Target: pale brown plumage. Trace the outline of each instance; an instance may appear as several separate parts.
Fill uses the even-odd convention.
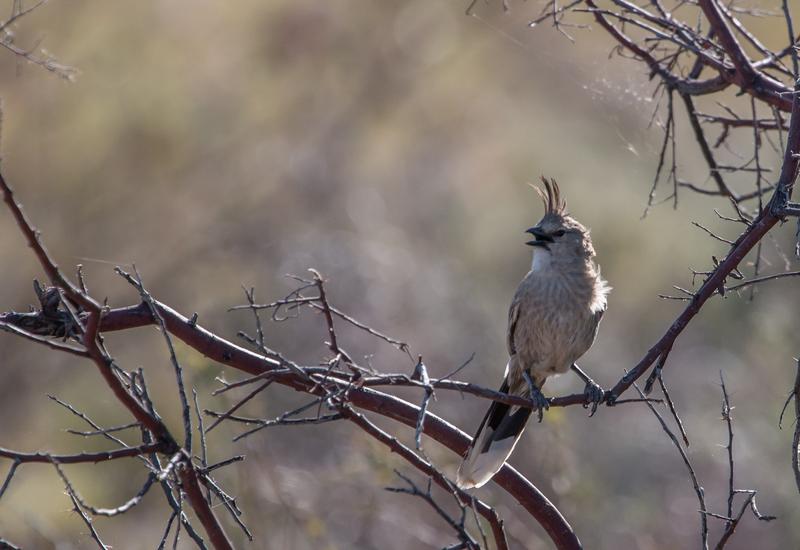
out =
[[[542,406],[547,406],[538,391],[549,376],[566,372],[592,346],[601,317],[606,307],[606,296],[609,289],[593,259],[595,254],[588,230],[566,212],[566,204],[555,181],[542,178],[544,190],[537,188],[545,207],[545,214],[537,225],[528,230],[536,239],[527,243],[534,248],[531,269],[519,284],[509,309],[508,332],[509,359],[501,392],[538,399]],[[478,429],[472,444],[458,472],[457,483],[462,488],[479,487],[488,481],[501,467],[512,451],[523,431],[531,410],[493,402]],[[536,387],[531,388],[525,374]]]

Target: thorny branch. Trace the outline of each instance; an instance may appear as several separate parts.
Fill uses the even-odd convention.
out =
[[[432,478],[428,479],[427,487],[424,491],[419,488],[415,482],[395,469],[395,474],[406,483],[407,487],[387,487],[386,490],[391,492],[407,494],[418,497],[425,501],[456,533],[463,548],[480,549],[480,545],[470,534],[465,527],[466,513],[467,507],[461,507],[461,514],[459,519],[453,518],[434,498],[431,491]]]
[[[411,493],[422,498],[455,529],[460,541],[470,548],[479,546],[479,538],[468,532],[463,521],[469,508],[489,522],[496,547],[507,547],[501,520],[493,508],[457,489],[426,457],[422,444],[423,433],[460,454],[467,448],[468,437],[429,410],[436,390],[456,391],[519,406],[530,406],[530,401],[446,377],[432,379],[420,357],[413,375],[383,374],[357,364],[344,348],[336,332],[335,321],[347,323],[402,350],[411,358],[408,345],[357,321],[329,303],[323,277],[317,272],[281,301],[256,305],[254,289],[246,290],[248,304],[233,309],[250,309],[256,320],[256,338],[241,334],[259,353],[250,352],[200,327],[196,315],[188,319],[152,297],[144,288],[139,277],[119,271],[140,293],[142,304],[112,310],[90,296],[80,271],[78,286],[65,277],[44,248],[39,235],[26,218],[1,174],[0,185],[5,201],[53,286],[49,296],[38,292],[40,311],[0,314],[0,329],[56,350],[93,360],[112,393],[136,420],[122,427],[104,429],[84,417],[96,430],[81,435],[103,435],[122,448],[100,453],[61,455],[0,450],[0,456],[13,460],[0,491],[1,498],[21,463],[49,462],[55,465],[139,456],[150,471],[147,483],[138,496],[114,511],[123,513],[158,480],[173,511],[162,539],[163,546],[176,517],[176,542],[182,525],[200,548],[205,546],[182,510],[186,498],[216,549],[232,547],[211,506],[212,494],[218,498],[248,536],[235,502],[208,476],[213,469],[234,462],[238,457],[207,466],[205,435],[222,421],[253,423],[261,427],[348,420],[399,455],[454,497],[463,511],[459,521],[442,512],[432,497],[404,476]],[[667,198],[677,208],[680,189],[728,198],[744,228],[736,240],[725,239],[699,223],[695,224],[729,247],[727,255],[702,274],[705,278],[696,291],[679,288],[688,304],[662,337],[605,395],[607,405],[643,400],[656,416],[684,459],[699,501],[703,546],[708,542],[707,516],[725,520],[727,526],[716,548],[726,545],[747,508],[764,521],[755,504],[755,491],[734,489],[733,432],[728,395],[723,382],[723,417],[728,428],[729,490],[726,516],[707,512],[703,490],[680,443],[648,398],[621,400],[620,395],[650,370],[647,389],[657,380],[686,443],[688,439],[661,377],[677,338],[711,296],[798,274],[794,271],[760,276],[761,241],[785,217],[800,216],[800,206],[790,201],[800,159],[800,109],[796,39],[788,1],[781,2],[790,44],[778,51],[770,51],[739,21],[743,8],[713,0],[677,3],[672,12],[659,0],[642,7],[627,0],[576,0],[565,3],[550,1],[531,26],[549,21],[571,41],[564,28],[585,26],[569,22],[570,13],[588,12],[624,53],[645,65],[650,78],[657,80],[655,94],[667,97],[667,114],[654,182],[648,198],[648,209],[654,205],[664,165],[672,188]],[[101,333],[155,324],[162,330],[175,373],[184,421],[184,444],[181,448],[155,411],[141,371],[127,372],[117,365],[104,344]],[[219,393],[260,381],[260,385],[223,413],[205,412],[217,419],[207,429],[200,428],[202,455],[199,468],[193,461],[191,414],[181,367],[172,348],[170,334],[214,360],[252,375],[246,380],[225,384]],[[314,366],[301,366],[266,347],[259,310],[270,310],[273,319],[280,322],[303,307],[322,312],[327,332],[327,348],[333,356]],[[557,509],[526,479],[507,464],[494,479],[546,529],[557,548],[580,548],[576,534]],[[275,382],[313,395],[314,401],[273,419],[251,418],[233,414]],[[686,181],[680,176],[676,142],[678,110],[672,100],[678,94],[700,153],[709,170],[706,183]],[[0,45],[27,60],[63,75],[71,75],[68,68],[15,46],[7,28],[42,4],[16,11],[0,28]],[[733,88],[751,99],[747,116],[718,101],[719,113],[700,113],[695,105],[702,96],[717,96]],[[376,426],[359,409],[379,414],[415,428],[415,451]],[[750,132],[754,143],[752,159],[721,160],[721,150],[731,150],[731,136],[738,131]],[[391,386],[417,387],[424,393],[419,407],[374,388]],[[98,546],[104,546],[85,512],[101,512],[84,503],[62,475],[76,511],[82,516]],[[782,155],[779,179],[770,183],[761,138]],[[739,265],[756,248],[753,277],[728,286],[727,278],[740,278]],[[110,433],[138,426],[143,434],[141,445],[127,445]],[[550,398],[551,407],[585,403],[583,394]],[[792,462],[800,489],[799,428],[795,432]],[[740,191],[735,176],[755,173],[754,190]],[[747,495],[738,514],[734,517],[734,498],[738,493]],[[757,103],[768,106],[773,116],[758,118]],[[758,209],[749,210],[744,203],[758,198]],[[316,415],[297,417],[316,406]],[[782,61],[790,56],[791,69]],[[691,22],[687,11],[698,17]],[[719,128],[716,140],[709,136]]]
[[[60,305],[78,329],[74,336],[83,346],[86,357],[94,362],[112,393],[146,431],[145,445],[152,444],[156,447],[130,448],[102,453],[96,457],[91,453],[58,458],[67,461],[107,460],[115,458],[119,455],[132,456],[155,455],[156,451],[174,457],[170,464],[181,463],[181,490],[187,491],[194,510],[210,537],[215,548],[233,548],[205,498],[197,501],[192,495],[200,492],[194,465],[188,452],[181,450],[145,394],[138,394],[135,379],[119,367],[107,350],[102,338],[100,329],[102,318],[108,310],[82,290],[86,285],[77,286],[67,279],[51,258],[43,245],[39,234],[28,221],[16,199],[11,188],[0,173],[0,187],[5,202],[54,287],[58,289]],[[30,455],[12,453],[7,456],[17,461],[39,461],[36,454]],[[158,478],[166,484],[169,471],[162,471]],[[70,330],[61,330],[60,334],[71,334]],[[47,457],[43,460],[59,464]],[[142,377],[139,389],[144,389]],[[191,443],[188,435],[186,445]]]
[[[733,535],[747,509],[750,508],[755,518],[759,520],[768,522],[777,519],[773,516],[762,515],[757,509],[755,499],[757,491],[736,489],[734,483],[734,462],[733,443],[734,435],[731,404],[722,372],[720,372],[720,381],[722,393],[722,418],[726,425],[728,437],[725,447],[727,452],[729,468],[729,478],[728,485],[729,493],[727,503],[727,517],[719,518],[725,520],[725,529],[715,549],[722,550]],[[734,500],[737,494],[743,494],[747,495],[737,515],[733,515]]]

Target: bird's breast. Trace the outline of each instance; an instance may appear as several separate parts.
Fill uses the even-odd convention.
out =
[[[571,364],[587,351],[593,342],[597,330],[596,299],[593,292],[594,282],[568,279],[557,277],[532,277],[519,296],[519,314],[514,333],[514,342],[518,360],[535,372],[540,372],[546,376],[567,371]]]

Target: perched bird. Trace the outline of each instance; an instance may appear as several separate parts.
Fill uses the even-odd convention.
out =
[[[543,177],[544,190],[536,188],[544,204],[545,214],[536,225],[527,230],[534,238],[526,243],[533,248],[532,267],[518,286],[509,309],[507,339],[509,358],[500,392],[531,398],[541,422],[542,411],[550,406],[540,390],[547,378],[573,369],[586,384],[585,395],[593,413],[603,396],[603,390],[574,363],[592,346],[602,316],[606,308],[606,299],[610,288],[601,277],[588,229],[568,214],[557,183]],[[480,487],[489,481],[511,454],[523,431],[533,409],[493,401],[481,423],[457,474],[457,485],[462,488]]]

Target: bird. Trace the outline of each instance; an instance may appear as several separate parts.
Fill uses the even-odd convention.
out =
[[[531,399],[533,407],[524,407],[493,401],[487,411],[457,472],[456,484],[462,489],[478,488],[485,484],[500,470],[519,440],[534,408],[540,423],[549,403],[540,390],[547,378],[572,370],[584,381],[585,408],[591,405],[593,415],[605,392],[575,362],[593,345],[599,325],[607,306],[607,297],[611,288],[601,275],[588,229],[567,212],[567,206],[556,180],[541,177],[544,188],[534,187],[543,201],[545,212],[540,222],[525,231],[534,237],[525,243],[533,249],[531,268],[517,287],[508,312],[507,344],[509,357],[499,392]]]

